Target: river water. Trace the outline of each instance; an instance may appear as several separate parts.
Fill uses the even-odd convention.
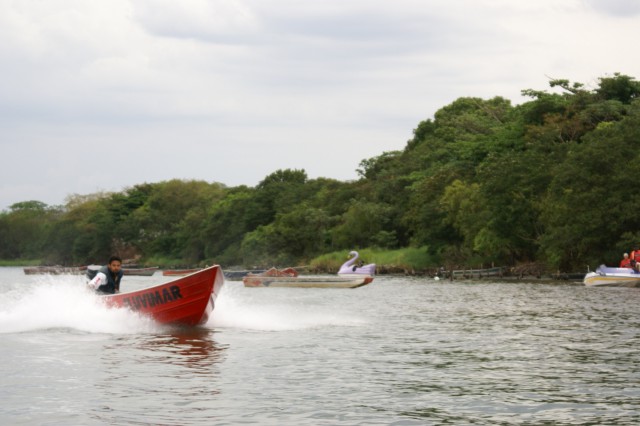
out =
[[[615,288],[601,289],[566,283],[449,282],[425,278],[377,277],[372,284],[355,289],[244,288],[241,282],[226,281],[210,322],[198,329],[165,328],[127,311],[102,308],[78,276],[25,276],[20,268],[0,268],[0,425],[437,425],[590,424],[623,425],[640,424],[640,289]],[[157,272],[153,277],[124,277],[122,290],[144,287],[170,280]]]

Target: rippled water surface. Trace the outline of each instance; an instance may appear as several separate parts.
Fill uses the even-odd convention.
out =
[[[235,425],[240,424],[283,425],[592,424],[640,424],[640,289],[595,289],[573,284],[454,282],[428,279],[377,277],[371,285],[355,289],[244,288],[241,282],[226,282],[210,323],[198,329],[166,329],[124,310],[107,310],[97,304],[94,296],[84,290],[82,278],[71,276],[25,276],[20,268],[0,268],[0,424],[57,425],[83,424]],[[158,273],[152,277],[124,277],[123,289],[141,288],[169,280]]]

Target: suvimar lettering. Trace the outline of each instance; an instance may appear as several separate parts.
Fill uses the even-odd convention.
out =
[[[124,304],[133,310],[138,310],[142,308],[152,307],[158,305],[169,303],[182,298],[179,286],[170,286],[172,287],[162,289],[162,293],[160,290],[152,291],[129,297],[123,299]]]

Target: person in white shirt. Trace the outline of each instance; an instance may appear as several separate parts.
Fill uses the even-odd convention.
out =
[[[120,283],[123,275],[121,258],[117,256],[112,256],[109,260],[108,264],[102,267],[88,284],[88,286],[100,293],[111,294],[120,293]]]

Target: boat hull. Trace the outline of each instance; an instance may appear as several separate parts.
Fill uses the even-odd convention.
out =
[[[594,287],[640,287],[640,273],[635,273],[632,269],[626,268],[618,268],[601,266],[594,272],[587,273],[584,278],[583,282],[585,286]]]
[[[289,277],[267,276],[254,276],[248,275],[243,278],[244,287],[286,287],[309,288],[357,288],[368,284],[373,281],[373,277],[364,275],[354,274],[353,275],[331,276],[307,276]]]
[[[164,324],[195,326],[206,323],[215,305],[215,301],[224,283],[224,278],[220,266],[216,265],[169,282],[137,291],[102,296],[106,306],[117,308],[126,308],[150,317],[159,323]]]
[[[253,274],[258,274],[263,273],[267,270],[227,270],[225,272],[224,270],[225,279],[231,281],[238,281],[242,280],[245,276]]]
[[[585,276],[584,281],[584,285],[592,287],[640,287],[640,277],[611,276],[602,276],[596,273],[590,273]]]

